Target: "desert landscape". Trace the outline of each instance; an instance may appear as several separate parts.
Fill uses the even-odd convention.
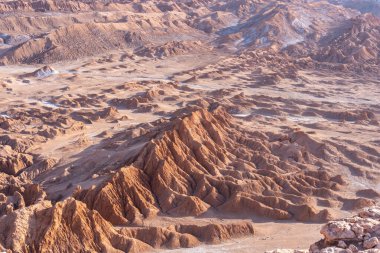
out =
[[[110,0],[0,0],[0,252],[113,252],[210,253],[217,252],[240,253],[250,252],[285,253],[380,253],[380,2],[376,0]]]

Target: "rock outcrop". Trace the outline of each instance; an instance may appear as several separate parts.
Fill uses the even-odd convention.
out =
[[[314,244],[310,247],[310,251],[314,253],[341,252],[364,252],[368,253],[373,252],[380,252],[380,209],[378,206],[366,208],[357,215],[350,218],[346,218],[330,222],[323,226],[320,233],[325,237],[322,240]]]
[[[7,175],[3,173],[0,173],[0,216],[9,214],[16,210],[33,205],[45,199],[46,193],[42,189],[40,185],[31,183],[32,182],[26,182],[17,178],[13,176]]]
[[[204,109],[194,111],[187,115],[159,125],[133,141],[144,147],[122,169],[103,184],[87,189],[77,191],[74,196],[88,205],[90,209],[95,209],[106,219],[117,225],[132,223],[140,223],[141,219],[153,216],[159,212],[167,215],[186,216],[197,216],[212,210],[237,215],[256,215],[279,219],[295,219],[303,221],[323,221],[331,218],[329,211],[320,209],[314,204],[316,200],[325,201],[334,199],[339,202],[337,192],[341,188],[344,182],[341,177],[330,176],[326,171],[314,171],[311,165],[320,160],[329,159],[329,151],[328,147],[313,140],[304,133],[299,133],[288,136],[268,136],[264,133],[247,131],[238,127],[229,115],[221,107],[209,111]]]
[[[84,251],[99,252],[144,252],[152,248],[168,248],[191,247],[197,246],[202,242],[212,243],[238,236],[252,235],[254,232],[251,224],[242,222],[229,224],[189,225],[178,225],[167,227],[133,227],[115,228],[96,211],[88,209],[85,204],[72,198],[69,198],[54,205],[47,201],[41,201],[36,204],[13,211],[0,217],[0,247],[17,252],[80,252]],[[34,226],[40,227],[37,231]]]
[[[6,238],[1,238],[1,242],[4,248],[12,250],[15,252],[53,252],[89,251],[98,252],[104,251],[123,252],[140,252],[150,248],[148,245],[133,239],[121,235],[106,221],[95,211],[88,210],[84,204],[73,199],[68,199],[53,206],[48,202],[44,202],[22,209],[18,210],[0,218],[0,234]],[[39,226],[38,230],[34,229],[35,225]]]
[[[2,172],[11,175],[15,175],[20,171],[24,169],[33,164],[33,156],[23,153],[19,153],[13,150],[10,146],[6,145],[0,145],[1,150],[0,151],[0,172]]]
[[[52,67],[48,65],[47,65],[43,67],[42,67],[31,73],[29,73],[19,76],[22,78],[31,77],[35,77],[40,79],[49,77],[50,76],[58,73],[59,72]]]

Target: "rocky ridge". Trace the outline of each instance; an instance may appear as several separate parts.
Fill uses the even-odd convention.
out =
[[[313,164],[322,159],[328,160],[334,151],[327,146],[309,139],[307,135],[301,132],[285,135],[267,135],[263,133],[246,131],[234,125],[230,115],[220,108],[211,111],[197,110],[186,116],[156,127],[134,141],[149,140],[135,157],[129,158],[129,165],[118,172],[108,181],[96,187],[77,191],[74,196],[96,210],[115,225],[134,223],[141,223],[142,219],[155,216],[160,212],[171,215],[188,216],[198,216],[212,210],[216,210],[223,213],[256,215],[279,219],[295,219],[305,221],[323,221],[331,218],[329,211],[324,209],[320,210],[313,203],[313,198],[326,203],[334,199],[338,202],[352,201],[340,197],[337,193],[345,184],[344,179],[338,176],[332,176],[326,171],[312,170]],[[128,200],[120,203],[120,199]],[[122,191],[117,189],[127,189]]]
[[[372,207],[367,208],[360,212],[355,216],[333,221],[328,223],[321,228],[321,233],[324,237],[324,239],[314,244],[310,247],[310,251],[314,253],[333,252],[362,252],[371,253],[380,252],[380,209],[377,205]]]

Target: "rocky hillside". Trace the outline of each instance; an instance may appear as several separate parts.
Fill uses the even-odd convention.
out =
[[[326,62],[334,64],[376,64],[379,52],[378,19],[369,15],[359,16],[360,12],[344,7],[336,2],[312,1],[305,2],[297,0],[264,2],[260,1],[192,1],[188,2],[174,1],[162,3],[158,1],[129,3],[121,1],[98,2],[78,1],[11,1],[1,3],[0,9],[9,14],[14,10],[24,14],[18,18],[7,14],[0,23],[4,50],[0,55],[1,64],[30,63],[50,63],[76,59],[119,50],[134,52],[139,56],[156,57],[183,54],[189,51],[199,51],[210,46],[236,51],[274,50],[276,52],[286,51],[297,59],[301,57],[309,57],[318,62]],[[44,12],[60,12],[62,15],[45,15]],[[93,10],[99,11],[96,15]]]
[[[378,65],[380,54],[380,42],[380,19],[369,14],[366,14],[351,20],[341,28],[341,32],[337,34],[331,34],[331,36],[324,39],[322,43],[324,46],[320,48],[317,54],[313,56],[316,60],[337,63],[345,63],[347,64],[361,62],[371,62]]]

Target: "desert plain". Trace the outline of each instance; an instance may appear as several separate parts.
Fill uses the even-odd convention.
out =
[[[2,0],[0,4],[0,249],[5,252],[231,252],[316,252],[380,252],[380,141],[380,22],[379,1],[230,0],[106,1],[64,0]]]

